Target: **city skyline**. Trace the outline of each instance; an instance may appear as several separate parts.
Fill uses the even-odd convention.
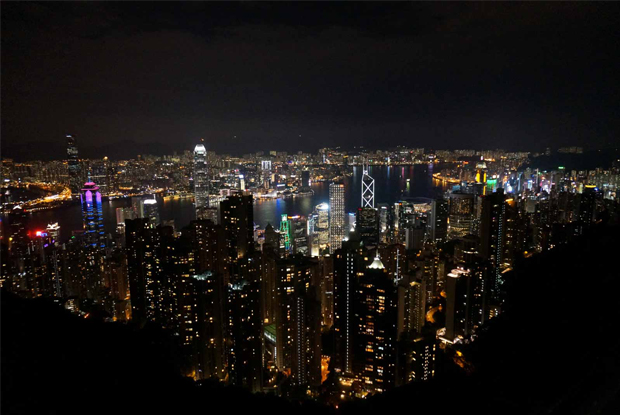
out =
[[[511,314],[511,278],[533,260],[543,261],[549,253],[570,249],[597,232],[617,226],[619,216],[620,158],[607,167],[579,170],[570,164],[546,170],[536,167],[538,159],[561,155],[586,157],[581,147],[565,147],[540,153],[487,150],[427,151],[419,147],[360,153],[321,148],[316,154],[273,152],[234,157],[208,152],[201,143],[177,156],[147,156],[133,160],[81,159],[79,143],[72,135],[66,142],[67,160],[24,163],[3,159],[2,232],[0,236],[3,257],[1,289],[27,299],[47,298],[79,319],[98,319],[113,326],[128,326],[140,332],[155,329],[177,346],[177,375],[197,384],[207,380],[253,393],[270,393],[284,399],[310,399],[329,408],[447,377],[461,370],[468,374],[472,348],[484,343],[485,332]],[[70,188],[80,180],[88,180],[76,194]],[[45,228],[33,224],[46,219]]]
[[[2,151],[0,198],[1,413],[245,413],[267,412],[306,415],[372,415],[410,411],[428,414],[617,414],[620,407],[620,372],[617,295],[620,283],[615,259],[620,248],[620,124],[617,116],[620,64],[620,4],[592,2],[2,2]]]
[[[366,146],[354,145],[349,147],[343,146],[324,147],[309,151],[299,150],[285,151],[277,148],[258,146],[256,151],[246,152],[237,151],[227,152],[218,152],[207,148],[204,138],[196,138],[188,148],[168,149],[164,152],[154,151],[147,145],[140,145],[138,151],[133,153],[133,143],[129,146],[131,153],[125,149],[121,153],[127,157],[110,157],[107,152],[95,151],[90,146],[90,151],[81,151],[82,147],[79,139],[74,134],[65,134],[56,142],[50,144],[58,147],[59,154],[53,151],[42,156],[37,157],[30,151],[16,158],[6,156],[5,159],[18,163],[43,162],[62,160],[71,165],[70,173],[75,179],[80,173],[79,161],[98,160],[133,160],[146,157],[179,157],[184,154],[195,153],[196,146],[200,146],[207,153],[239,159],[250,157],[263,157],[267,163],[274,157],[284,155],[296,155],[321,154],[325,151],[333,151],[337,153],[356,155],[363,155],[367,158],[373,154],[380,154],[386,152],[396,153],[405,151],[422,152],[429,154],[442,153],[452,153],[467,157],[491,153],[526,154],[534,157],[573,154],[581,156],[585,153],[597,156],[612,157],[605,164],[611,161],[620,148],[615,142],[602,149],[591,145],[547,147],[535,146],[514,148],[510,147],[504,148],[498,146],[484,147],[472,145],[468,146],[464,145],[451,147],[420,146],[415,143],[408,143],[385,147],[378,145]],[[371,167],[374,163],[359,159],[357,163]],[[609,151],[613,154],[599,153],[602,151]],[[82,185],[75,183],[77,187]]]

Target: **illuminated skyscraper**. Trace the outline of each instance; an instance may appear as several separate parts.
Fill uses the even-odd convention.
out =
[[[389,216],[390,210],[389,205],[384,203],[378,205],[379,219],[380,242],[387,243],[388,239],[389,223]]]
[[[445,338],[451,341],[455,340],[459,337],[466,337],[470,335],[486,321],[488,312],[485,312],[487,301],[488,267],[481,262],[475,261],[454,269],[447,275],[446,282],[446,329]]]
[[[207,150],[203,144],[197,144],[194,150],[194,169],[193,178],[195,199],[196,219],[203,219],[205,215],[205,209],[209,207],[209,184],[208,177]]]
[[[291,217],[288,217],[290,237],[290,242],[292,246],[292,252],[296,254],[301,254],[305,256],[309,254],[309,248],[308,221],[304,216],[296,215]]]
[[[311,256],[318,256],[321,250],[324,250],[329,242],[329,206],[327,203],[319,204],[308,218],[308,240]]]
[[[188,267],[189,258],[193,260],[193,256],[186,256],[181,260],[181,250],[175,249],[172,227],[152,227],[148,217],[125,221],[126,227],[126,241],[127,263],[132,312],[132,320],[141,326],[147,321],[151,321],[165,327],[177,329],[178,321],[176,311],[176,303],[177,299],[174,285],[181,279],[180,274],[187,275],[191,273],[188,269],[179,274],[176,268],[180,268],[181,264]]]
[[[252,195],[235,194],[220,203],[220,221],[225,233],[225,254],[230,276],[228,287],[228,337],[229,341],[228,356],[230,382],[237,386],[246,387],[252,391],[260,391],[262,383],[262,354],[263,328],[261,316],[261,259],[254,253],[253,202]]]
[[[56,223],[50,224],[47,225],[46,232],[47,233],[49,237],[51,242],[58,242],[60,233],[60,227],[57,221]]]
[[[263,185],[265,188],[269,188],[271,175],[272,164],[271,160],[262,160],[261,164],[262,174]]]
[[[581,195],[579,195],[578,216],[577,220],[578,230],[577,228],[579,234],[583,234],[594,222],[596,214],[596,201],[598,194],[598,189],[593,185],[586,185]]]
[[[290,370],[292,382],[297,385],[304,386],[319,386],[321,382],[320,370],[321,360],[320,346],[321,308],[317,287],[312,284],[318,270],[318,261],[298,256],[278,261],[276,314],[276,364],[280,370]]]
[[[142,205],[143,217],[149,219],[149,223],[151,227],[155,227],[160,225],[160,217],[157,202],[155,198],[150,199],[146,199],[141,201]]]
[[[226,234],[228,263],[232,264],[236,263],[238,259],[245,257],[254,250],[253,229],[253,199],[252,195],[242,195],[239,194],[230,196],[225,200],[220,203],[220,223],[224,227]]]
[[[475,197],[473,194],[457,193],[451,193],[450,196],[449,219],[449,235],[450,239],[462,237],[471,232],[472,227],[475,217]]]
[[[284,251],[289,252],[292,250],[291,235],[291,225],[286,214],[281,215],[280,233],[281,237],[280,240],[281,245],[280,248],[286,250]]]
[[[250,258],[239,258],[239,268],[242,274],[236,277],[236,282],[231,282],[228,287],[228,341],[227,356],[230,383],[236,386],[246,388],[253,392],[259,392],[262,386],[263,336],[263,326],[261,316],[260,294],[261,278],[260,260],[253,253]]]
[[[425,323],[427,295],[426,282],[423,278],[419,279],[409,275],[405,275],[398,283],[398,313],[397,326],[399,339],[404,336],[409,337],[414,337],[420,334]]]
[[[375,184],[374,179],[370,176],[368,172],[369,168],[366,162],[363,166],[362,184],[361,208],[374,208],[374,192]]]
[[[302,190],[306,190],[310,189],[310,171],[308,170],[303,170],[301,174],[301,184]]]
[[[373,392],[382,392],[394,386],[395,376],[397,329],[397,300],[396,289],[382,262],[377,255],[372,263],[368,265],[358,282],[358,289],[356,297],[356,302],[358,321],[354,327],[356,332],[354,350],[354,373],[363,380],[365,385]]]
[[[446,332],[445,337],[449,340],[453,341],[459,336],[467,335],[471,333],[471,322],[469,318],[473,294],[471,287],[471,280],[469,270],[461,268],[457,268],[452,270],[448,275],[446,283]]]
[[[315,224],[315,231],[318,235],[319,245],[321,249],[325,248],[329,242],[329,206],[326,202],[316,206],[317,216],[317,220]]]
[[[97,185],[92,182],[87,182],[82,189],[80,198],[82,207],[83,226],[87,243],[93,247],[98,248],[105,248],[105,235],[103,218],[101,194]]]
[[[69,180],[69,185],[71,190],[73,194],[77,194],[80,190],[82,182],[80,181],[81,175],[81,168],[79,162],[78,154],[78,150],[75,137],[69,134],[66,136],[67,140],[67,161]]]
[[[134,219],[137,217],[136,213],[133,208],[127,207],[121,207],[116,209],[117,231],[118,232],[124,235],[125,231],[125,221]]]
[[[445,242],[447,237],[449,209],[448,202],[442,199],[436,199],[438,200],[433,200],[431,210],[431,215],[429,223],[431,241],[436,242]]]
[[[420,336],[413,338],[400,339],[398,348],[399,352],[396,379],[396,386],[400,386],[415,381],[427,381],[434,377],[437,346],[436,339],[432,336]]]
[[[504,260],[506,233],[506,208],[505,197],[502,189],[498,189],[498,192],[482,197],[482,208],[480,228],[480,253],[482,257],[490,262],[492,272],[491,287],[489,287],[494,294],[497,295],[501,281],[501,272],[505,269],[504,264]]]
[[[330,183],[329,193],[330,203],[329,202],[330,216],[329,234],[330,242],[330,254],[341,247],[345,234],[345,201],[344,184],[340,183]]]
[[[356,222],[355,229],[359,234],[361,239],[366,247],[377,246],[379,242],[379,216],[377,210],[371,207],[364,207],[362,208],[358,208],[356,216]]]
[[[344,242],[339,250],[334,253],[333,281],[334,285],[334,311],[335,343],[334,366],[346,374],[353,374],[354,352],[358,321],[356,310],[357,303],[356,298],[358,290],[359,274],[364,272],[366,265],[367,252],[360,242],[355,233],[351,239]]]
[[[264,160],[261,162],[261,166],[262,170],[270,173],[271,171],[271,167],[272,165],[271,160]]]
[[[184,304],[183,313],[188,314],[187,325],[187,330],[192,336],[192,349],[194,368],[196,372],[195,379],[208,379],[214,377],[224,380],[225,374],[225,342],[224,338],[225,328],[223,324],[224,306],[224,286],[219,276],[207,270],[200,274],[194,275],[184,281],[184,296],[188,297]],[[185,310],[190,310],[189,314]]]
[[[263,253],[268,253],[266,252],[273,253],[279,255],[280,243],[280,234],[274,229],[272,225],[268,223],[265,229],[264,240],[264,244],[263,242],[262,249]]]

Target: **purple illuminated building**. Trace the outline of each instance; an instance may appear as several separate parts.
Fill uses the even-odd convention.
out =
[[[95,248],[105,248],[105,235],[103,219],[101,194],[97,185],[92,182],[87,182],[81,190],[80,200],[81,200],[83,223],[85,238],[88,244]]]

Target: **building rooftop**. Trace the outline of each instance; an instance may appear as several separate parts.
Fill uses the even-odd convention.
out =
[[[370,269],[385,269],[385,268],[382,262],[379,257],[380,256],[376,256],[374,260],[368,267]]]

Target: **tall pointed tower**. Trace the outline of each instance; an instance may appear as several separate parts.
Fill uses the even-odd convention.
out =
[[[369,160],[365,159],[363,165],[362,186],[361,207],[364,208],[368,207],[370,208],[374,208],[374,197],[375,183],[373,178],[369,174],[369,168],[368,161]]]

